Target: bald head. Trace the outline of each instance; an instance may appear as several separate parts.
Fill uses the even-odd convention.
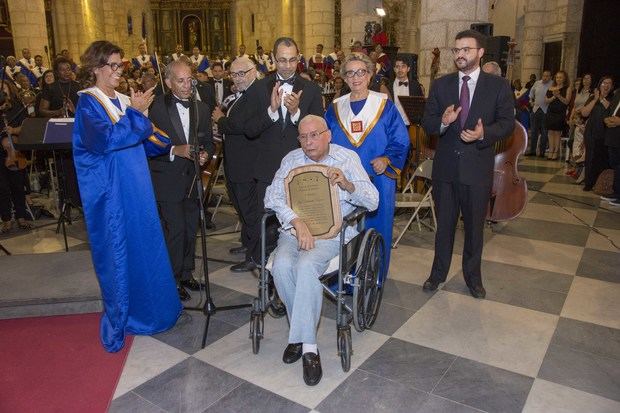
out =
[[[324,118],[314,115],[306,115],[299,123],[298,132],[299,130],[299,141],[302,149],[307,157],[318,163],[329,154],[329,146],[331,139],[331,133]]]
[[[238,91],[243,91],[249,87],[256,78],[257,74],[256,68],[254,62],[247,57],[239,57],[234,60],[231,65],[230,70],[230,74],[235,85]]]
[[[491,61],[484,64],[481,69],[483,72],[491,74],[498,76],[502,76],[502,72],[501,68],[498,63],[494,61]]]

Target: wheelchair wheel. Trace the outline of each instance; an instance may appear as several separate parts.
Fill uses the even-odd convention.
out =
[[[264,322],[263,318],[263,314],[257,308],[258,303],[255,301],[258,299],[255,299],[254,308],[251,314],[250,331],[250,338],[252,341],[252,349],[254,354],[258,354],[260,347],[260,341],[263,337]]]
[[[280,298],[277,292],[272,276],[269,276],[268,287],[268,298],[269,302],[267,308],[267,312],[274,318],[280,318],[286,315],[286,308]]]
[[[364,236],[358,254],[358,259],[356,269],[356,280],[353,291],[353,323],[357,331],[361,332],[366,329],[372,327],[376,319],[381,302],[383,289],[382,282],[385,278],[383,273],[384,269],[383,259],[385,246],[382,236],[374,229],[369,229]]]
[[[351,363],[352,346],[351,331],[349,325],[344,328],[338,328],[337,339],[338,353],[340,356],[342,368],[344,372],[349,372]]]

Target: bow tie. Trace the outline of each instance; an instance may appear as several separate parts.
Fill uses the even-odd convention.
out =
[[[218,84],[222,84],[223,82],[223,80],[214,80],[214,82]]]
[[[190,101],[188,100],[182,100],[178,98],[175,96],[173,96],[173,99],[175,103],[181,104],[184,108],[189,109],[190,105]]]
[[[399,81],[398,86],[404,86],[408,87],[409,82],[407,81],[403,82]]]
[[[277,81],[280,82],[281,85],[287,84],[294,85],[295,80],[295,76],[291,76],[291,77],[285,80],[285,79],[278,78]]]

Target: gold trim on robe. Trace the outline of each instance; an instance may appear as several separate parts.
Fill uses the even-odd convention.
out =
[[[387,102],[387,95],[372,91],[370,91],[363,108],[357,115],[353,114],[350,105],[350,94],[340,97],[333,102],[335,115],[340,127],[347,137],[351,144],[355,147],[361,146],[366,138],[379,121]],[[362,121],[362,132],[354,133],[350,127],[352,121]]]

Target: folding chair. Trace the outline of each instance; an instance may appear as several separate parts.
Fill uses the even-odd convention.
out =
[[[396,195],[396,200],[395,204],[396,208],[415,208],[412,215],[391,248],[395,248],[412,223],[415,218],[417,221],[419,230],[421,231],[419,215],[421,208],[429,208],[432,214],[433,222],[432,230],[436,232],[437,224],[433,200],[432,197],[432,186],[431,181],[433,160],[427,159],[422,162],[416,169],[401,192]],[[414,192],[414,184],[415,178],[422,178],[428,186],[423,193],[418,193]]]

